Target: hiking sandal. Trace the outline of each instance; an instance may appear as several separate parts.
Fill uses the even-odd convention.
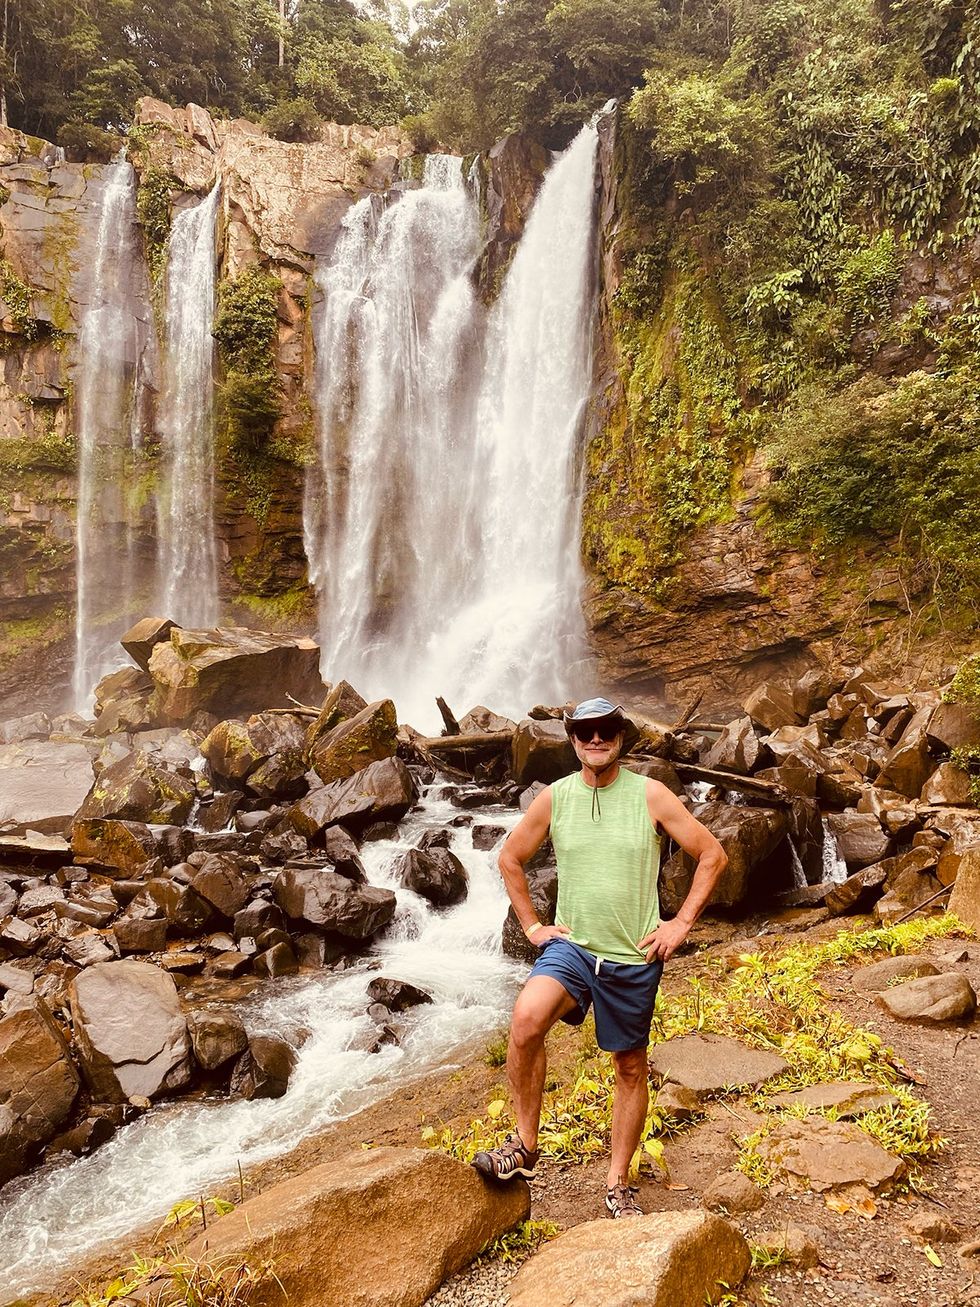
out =
[[[605,1205],[609,1216],[613,1218],[633,1217],[644,1214],[635,1200],[636,1189],[626,1184],[618,1184],[606,1190]]]
[[[477,1153],[472,1162],[473,1167],[489,1179],[500,1182],[509,1180],[518,1175],[529,1179],[535,1177],[539,1151],[528,1149],[517,1134],[509,1134],[502,1145],[490,1150]]]

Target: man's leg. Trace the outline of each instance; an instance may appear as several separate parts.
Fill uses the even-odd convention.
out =
[[[511,1023],[507,1063],[508,1080],[520,1139],[531,1151],[537,1147],[537,1138],[546,1068],[545,1037],[553,1025],[576,1006],[576,1001],[554,977],[539,975],[530,978],[516,1001]]]
[[[611,1153],[607,1184],[610,1189],[617,1184],[626,1184],[631,1160],[639,1144],[645,1122],[648,1107],[647,1060],[647,1048],[645,1046],[632,1050],[612,1053],[615,1073]]]

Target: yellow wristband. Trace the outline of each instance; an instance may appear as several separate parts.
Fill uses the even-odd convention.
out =
[[[524,933],[529,940],[533,933],[543,927],[541,922],[537,921],[529,927],[525,929]]]

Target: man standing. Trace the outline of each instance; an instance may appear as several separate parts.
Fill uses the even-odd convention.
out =
[[[615,1073],[611,1152],[605,1206],[613,1218],[641,1214],[628,1180],[629,1164],[640,1142],[648,1108],[647,1051],[653,1008],[664,964],[680,946],[703,909],[728,859],[720,844],[665,785],[621,767],[619,760],[629,722],[621,708],[600,697],[582,702],[563,719],[582,769],[542,790],[504,844],[499,863],[509,897],[527,938],[541,951],[516,1002],[511,1022],[507,1070],[517,1129],[500,1147],[476,1155],[473,1166],[493,1180],[504,1181],[519,1175],[533,1178],[538,1157],[537,1138],[546,1068],[545,1036],[558,1019],[578,1025],[594,1005],[597,1044],[612,1055]],[[691,889],[675,919],[661,922],[657,893],[662,829],[698,862]],[[538,922],[523,870],[550,832],[558,866],[558,896],[554,926]]]

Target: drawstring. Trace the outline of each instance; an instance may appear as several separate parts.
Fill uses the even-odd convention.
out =
[[[597,819],[596,813],[598,812],[598,819],[601,820],[601,806],[598,799],[598,785],[593,787],[591,819],[594,823]]]

